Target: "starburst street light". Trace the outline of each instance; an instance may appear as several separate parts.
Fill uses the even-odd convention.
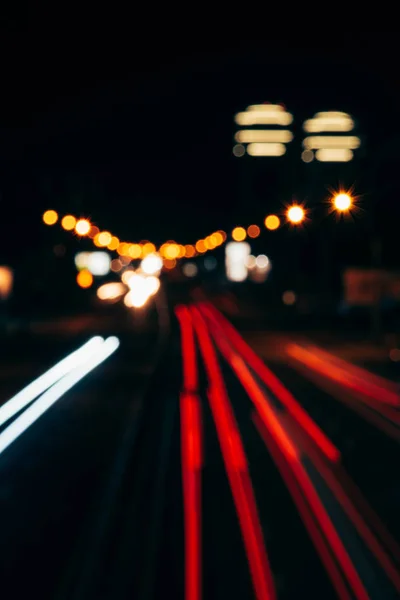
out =
[[[351,209],[353,202],[351,195],[347,193],[342,192],[337,194],[333,197],[333,204],[335,209],[340,212],[345,212]]]
[[[305,218],[305,212],[303,208],[301,206],[297,205],[292,205],[294,206],[289,207],[287,211],[287,217],[290,222],[294,224],[300,224]]]

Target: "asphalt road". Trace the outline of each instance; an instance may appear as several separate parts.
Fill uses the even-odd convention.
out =
[[[177,320],[172,321],[170,336],[161,348],[153,334],[120,333],[120,349],[58,402],[0,456],[1,556],[2,597],[8,600],[28,596],[64,600],[184,597],[185,573],[185,538],[180,419],[180,396],[183,384],[181,337]],[[337,596],[286,486],[252,418],[255,409],[232,367],[217,353],[223,379],[246,456],[264,542],[278,598],[283,600],[301,597],[330,599]],[[342,453],[342,465],[399,542],[400,538],[399,502],[400,498],[399,445],[282,361],[281,357],[268,365]],[[203,598],[254,598],[255,593],[229,476],[221,450],[221,441],[208,395],[209,377],[197,348],[199,384],[198,393],[202,410],[203,461],[201,499],[201,557]],[[3,401],[81,343],[81,339],[29,337],[16,339],[1,350],[0,382]],[[380,598],[396,598],[391,587],[382,587]]]

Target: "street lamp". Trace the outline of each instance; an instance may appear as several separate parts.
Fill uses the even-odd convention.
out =
[[[342,192],[337,194],[333,197],[333,204],[335,209],[339,212],[345,212],[349,211],[353,204],[353,200],[351,196],[347,193]]]
[[[294,206],[289,207],[287,211],[287,217],[289,221],[293,224],[300,224],[305,218],[305,212],[303,208],[301,206],[297,205],[292,205]]]

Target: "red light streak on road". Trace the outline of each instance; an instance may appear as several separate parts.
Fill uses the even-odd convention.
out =
[[[215,350],[204,320],[198,310],[194,308],[192,312],[195,330],[208,377],[210,386],[208,396],[216,428],[220,446],[238,517],[256,597],[259,600],[272,600],[276,598],[276,593],[266,551],[251,480],[249,475],[245,453],[236,421],[227,393]]]
[[[342,600],[351,600],[351,595],[341,572],[326,540],[322,534],[320,529],[307,503],[304,498],[293,474],[291,470],[288,466],[277,445],[270,436],[267,435],[266,430],[257,412],[254,412],[253,417],[254,423],[266,445],[268,450],[274,461],[289,491],[312,541],[325,567],[338,596]]]
[[[196,393],[198,378],[196,355],[193,327],[190,313],[186,308],[180,307],[176,312],[181,328],[181,336],[184,388],[180,398],[182,474],[184,515],[185,549],[185,600],[200,600],[202,596],[201,573],[201,470],[203,462],[202,451],[202,418],[200,401]]]
[[[184,306],[178,306],[175,310],[176,315],[180,324],[181,334],[181,346],[182,346],[184,389],[187,391],[197,391],[198,387],[198,376],[196,350],[194,338],[194,334],[191,314],[188,308]]]
[[[365,383],[376,388],[379,394],[382,389],[391,394],[382,401],[395,405],[400,406],[400,397],[398,384],[385,378],[370,372],[363,368],[338,357],[315,345],[308,345],[307,347],[309,350],[330,362],[335,364],[340,368],[360,379]]]
[[[296,344],[289,344],[286,349],[288,356],[311,369],[326,378],[355,394],[357,399],[361,401],[382,416],[395,424],[400,424],[400,416],[392,406],[383,405],[376,395],[377,392],[372,393],[358,379],[352,379],[348,373],[334,365],[323,360],[312,352]]]
[[[209,303],[202,303],[200,307],[203,313],[210,321],[224,333],[238,352],[277,398],[285,407],[292,416],[307,433],[324,454],[333,462],[338,462],[340,459],[340,452],[303,409],[292,395],[274,374],[253,351],[246,343],[240,335],[230,323]]]
[[[276,429],[276,419],[270,419],[270,411],[260,411],[261,407],[268,404],[262,390],[241,358],[237,356],[235,360],[232,352],[227,351],[227,345],[220,342],[220,338],[213,329],[213,336],[218,345],[220,350],[231,365],[250,398],[256,407],[259,415],[270,436],[277,445],[288,466],[291,470],[309,503],[310,507],[327,539],[352,588],[357,600],[368,600],[369,596],[345,547],[315,489],[313,484],[300,461],[297,452],[293,452],[293,445],[281,426],[279,430]]]

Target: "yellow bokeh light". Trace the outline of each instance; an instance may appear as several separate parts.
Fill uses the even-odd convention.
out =
[[[278,216],[276,215],[268,215],[265,220],[264,223],[265,223],[265,227],[269,230],[275,230],[279,228],[280,224],[280,220]]]
[[[78,285],[82,288],[90,288],[93,283],[93,277],[91,273],[86,269],[82,269],[77,275],[77,276],[76,280]]]
[[[179,245],[179,251],[178,258],[180,259],[185,257],[186,255],[186,250],[184,245]]]
[[[172,260],[176,259],[179,255],[179,245],[175,243],[168,243],[164,253],[166,259],[171,260]]]
[[[61,226],[66,230],[69,231],[73,230],[76,224],[76,220],[74,216],[70,215],[65,215],[67,216],[64,216],[61,222]]]
[[[335,209],[341,212],[343,212],[347,211],[351,208],[352,204],[352,198],[349,194],[345,193],[340,193],[333,197],[333,202]]]
[[[302,222],[305,218],[305,214],[304,210],[301,206],[297,205],[293,205],[288,209],[287,213],[287,217],[290,222],[294,224],[298,224]]]
[[[56,211],[52,210],[48,210],[46,211],[45,211],[42,217],[43,221],[46,225],[53,225],[57,222],[58,218],[58,215]]]
[[[121,256],[128,256],[129,254],[130,245],[126,242],[121,242],[118,247],[117,250],[118,254]]]
[[[129,249],[129,256],[134,259],[137,259],[141,257],[142,255],[142,246],[141,248],[140,244],[130,244]]]
[[[118,237],[114,236],[112,236],[110,241],[108,245],[107,244],[108,249],[112,251],[117,249],[119,245],[120,241]]]
[[[195,246],[198,253],[205,253],[207,250],[205,243],[206,242],[202,239],[197,241]]]
[[[237,227],[233,229],[232,233],[232,237],[234,241],[240,242],[245,240],[246,238],[246,230],[242,227]]]
[[[260,228],[256,225],[250,225],[247,230],[247,233],[250,238],[257,238],[260,234]]]
[[[102,231],[98,236],[98,242],[99,246],[103,247],[108,246],[112,239],[112,237],[111,233],[107,231]]]
[[[80,219],[76,222],[75,227],[75,232],[79,235],[83,236],[88,235],[91,229],[91,227],[90,222],[86,219]]]
[[[224,239],[221,233],[220,232],[216,232],[211,236],[214,242],[215,246],[219,246],[223,243]]]
[[[148,242],[143,245],[142,252],[143,257],[148,256],[146,255],[152,254],[156,252],[156,248],[154,244],[150,242]]]

